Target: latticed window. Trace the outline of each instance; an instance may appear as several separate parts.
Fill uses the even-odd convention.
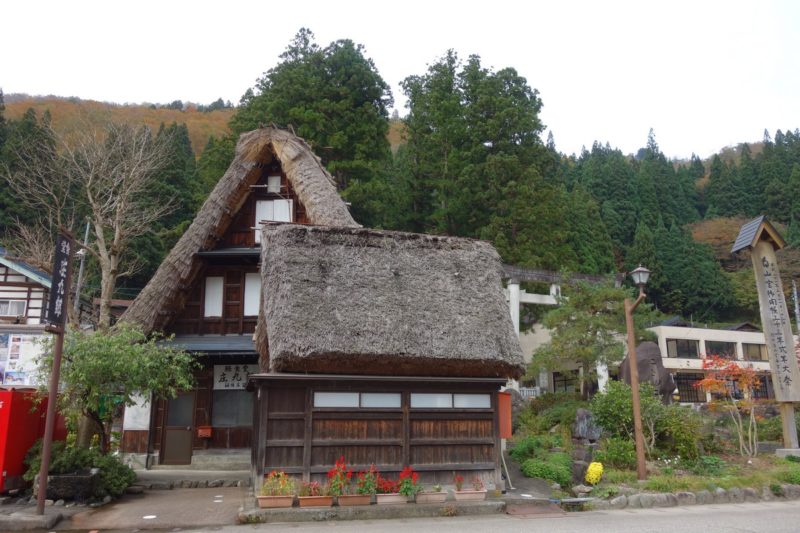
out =
[[[726,359],[736,359],[736,343],[732,342],[714,341],[709,341],[705,341],[706,351],[706,355],[717,355]]]
[[[26,302],[23,300],[18,300],[0,299],[0,316],[20,316],[25,314],[25,308]]]
[[[706,395],[704,390],[700,387],[694,385],[703,379],[703,374],[691,373],[679,373],[675,375],[675,380],[679,395],[679,401],[683,402],[698,403],[706,401]]]
[[[697,340],[685,339],[667,339],[666,343],[667,345],[667,356],[677,358],[699,358],[699,344]]]
[[[744,343],[742,344],[744,359],[747,361],[768,361],[768,355],[766,345],[762,344],[752,344]]]

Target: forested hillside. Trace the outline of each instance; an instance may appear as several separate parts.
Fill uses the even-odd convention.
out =
[[[636,154],[625,154],[604,140],[575,155],[561,154],[552,135],[545,140],[540,114],[543,103],[537,91],[513,68],[487,69],[476,54],[465,59],[448,50],[425,70],[408,76],[399,87],[407,99],[405,116],[389,120],[393,94],[362,46],[346,39],[319,46],[309,30],[301,30],[278,61],[242,98],[237,108],[200,111],[119,107],[122,116],[95,114],[113,120],[135,120],[152,126],[155,135],[170,133],[174,143],[173,161],[152,201],[171,195],[177,197],[181,207],[136,242],[135,253],[146,260],[140,273],[125,280],[120,296],[131,296],[141,288],[230,162],[238,134],[264,124],[289,125],[310,144],[334,176],[356,219],[366,226],[480,238],[492,241],[505,261],[523,266],[609,275],[643,264],[653,271],[647,297],[663,312],[703,321],[758,321],[757,302],[748,258],[731,258],[728,251],[739,226],[750,217],[764,213],[781,226],[792,245],[800,245],[800,131],[790,130],[765,133],[755,149],[743,143],[704,161],[694,156],[684,161],[668,160],[658,146],[656,133],[651,131]],[[38,102],[29,111],[10,106],[0,116],[0,158],[13,169],[16,144],[45,136],[48,122],[56,123],[68,102],[60,100],[51,106]],[[1,230],[7,235],[14,219],[33,224],[34,214],[15,210],[14,192],[0,188]],[[782,253],[787,277],[800,273],[798,253],[793,247]],[[192,156],[202,147],[199,160]]]

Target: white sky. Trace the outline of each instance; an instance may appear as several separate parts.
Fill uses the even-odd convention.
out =
[[[572,154],[600,139],[631,154],[644,145],[651,126],[662,150],[668,157],[687,157],[693,152],[705,157],[727,145],[761,139],[764,130],[800,128],[800,2],[734,1],[569,1],[537,2],[412,0],[400,2],[311,1],[239,1],[63,1],[19,0],[0,4],[0,87],[7,93],[52,94],[115,102],[167,102],[178,99],[207,104],[220,97],[235,103],[263,72],[277,63],[280,54],[300,27],[311,28],[321,46],[341,37],[363,44],[385,80],[389,83],[401,114],[406,111],[398,83],[408,75],[424,73],[429,64],[451,47],[463,58],[477,52],[485,67],[515,67],[539,93],[544,103],[542,121],[553,131],[558,150]]]

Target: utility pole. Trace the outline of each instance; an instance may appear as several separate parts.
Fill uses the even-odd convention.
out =
[[[83,247],[75,254],[80,255],[80,261],[78,274],[75,291],[75,299],[73,303],[76,321],[80,324],[80,316],[79,312],[80,306],[80,292],[82,287],[86,254],[86,248],[88,244],[88,240],[90,228],[90,223],[87,219],[83,243]]]

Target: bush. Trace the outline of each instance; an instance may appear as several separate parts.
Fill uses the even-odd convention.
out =
[[[701,456],[687,464],[688,469],[694,474],[704,476],[721,476],[727,467],[727,463],[719,457],[711,455]]]
[[[657,475],[649,477],[644,486],[645,490],[668,493],[676,492],[689,489],[689,481],[676,476],[666,475]]]
[[[659,432],[658,447],[670,455],[676,455],[684,459],[693,459],[699,457],[698,444],[702,437],[703,424],[701,416],[690,409],[676,404],[672,404],[666,407],[657,429]]]
[[[108,495],[119,496],[136,480],[136,475],[131,468],[121,463],[119,459],[114,456],[101,454],[98,450],[72,446],[67,448],[64,441],[56,441],[52,443],[49,474],[54,475],[68,474],[93,468],[99,468],[99,480],[93,497],[100,499]],[[40,438],[29,450],[24,461],[29,467],[23,478],[28,481],[32,481],[40,471],[42,442]]]
[[[569,486],[572,479],[571,468],[557,462],[552,462],[547,460],[535,459],[528,459],[522,463],[521,470],[526,477],[531,477],[540,478],[558,483],[562,486]]]
[[[581,401],[578,395],[571,393],[560,392],[558,393],[547,393],[530,401],[530,407],[523,412],[518,419],[518,428],[524,432],[536,433],[545,433],[555,426],[560,424],[569,428],[574,420],[577,409],[586,406],[586,402]]]
[[[777,476],[779,480],[789,484],[800,484],[800,469],[794,467],[790,469],[780,473]]]
[[[634,442],[626,438],[614,437],[606,439],[603,443],[602,448],[595,452],[593,459],[604,464],[606,466],[623,469],[632,469],[636,467],[636,459],[635,446]]]
[[[535,414],[539,414],[557,405],[573,402],[580,402],[580,397],[577,393],[569,392],[562,392],[550,393],[548,392],[533,399],[530,403],[531,409]]]
[[[525,437],[516,441],[509,453],[517,462],[522,462],[527,459],[535,457],[540,457],[548,451],[555,447],[559,447],[563,445],[563,441],[560,435],[536,435]]]

